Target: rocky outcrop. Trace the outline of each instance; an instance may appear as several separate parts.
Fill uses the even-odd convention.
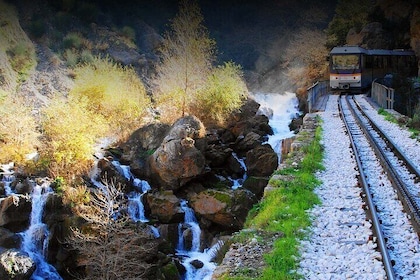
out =
[[[278,166],[278,156],[276,152],[272,148],[269,144],[265,144],[252,149],[247,152],[246,157],[245,163],[247,167],[248,174],[252,176],[270,176],[273,172]]]
[[[0,247],[5,248],[11,249],[12,248],[19,248],[21,240],[17,233],[15,233],[5,228],[0,227]]]
[[[210,221],[219,225],[225,228],[238,229],[242,227],[248,212],[256,202],[255,195],[248,191],[243,189],[238,189],[236,190],[227,190],[223,191],[217,190],[205,190],[191,197],[190,201],[191,207],[195,210],[196,214],[205,218]]]
[[[0,279],[5,279],[28,280],[36,268],[35,262],[31,259],[27,253],[13,249],[9,249],[2,252],[0,251]]]
[[[19,195],[14,195],[1,199],[0,200],[0,225],[14,231],[18,231],[24,229],[29,219],[30,214],[32,208],[30,200],[28,197]]]
[[[384,30],[381,23],[377,22],[371,22],[373,23],[366,24],[358,34],[353,27],[347,34],[346,40],[349,45],[358,45],[364,47],[368,49],[387,49],[392,48],[391,44],[391,40],[388,33]]]
[[[195,145],[196,141],[205,136],[205,130],[203,125],[196,117],[188,116],[178,120],[174,124],[158,149],[152,155],[149,159],[150,173],[155,182],[157,182],[161,189],[176,190],[183,186],[192,179],[204,173],[206,161],[204,155]]]
[[[171,190],[167,190],[165,191],[156,191],[146,194],[146,199],[148,207],[150,210],[150,217],[159,221],[163,223],[172,223],[181,222],[183,218],[183,214],[180,208],[180,200],[175,196]]]

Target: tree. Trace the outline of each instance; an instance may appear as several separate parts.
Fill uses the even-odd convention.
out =
[[[90,104],[86,98],[82,99],[69,98],[67,99],[57,96],[52,98],[48,107],[43,108],[42,112],[43,116],[42,121],[43,136],[46,141],[42,141],[44,145],[41,151],[41,159],[46,164],[50,174],[54,177],[61,176],[70,182],[74,176],[82,174],[91,168],[93,151],[97,139],[103,136],[107,128],[104,119],[99,115],[87,109]]]
[[[70,246],[79,252],[78,264],[85,267],[85,274],[83,279],[101,279],[105,280],[128,279],[147,279],[149,270],[153,266],[145,260],[152,257],[157,252],[157,247],[156,243],[148,233],[138,225],[136,225],[121,211],[124,207],[126,203],[120,186],[112,182],[108,183],[105,181],[102,189],[97,189],[91,196],[89,205],[80,205],[74,208],[77,214],[85,220],[86,224],[81,228],[72,228],[73,235],[69,239]]]
[[[150,99],[147,95],[143,84],[134,70],[129,67],[124,67],[114,62],[108,58],[101,58],[95,57],[91,63],[79,66],[74,70],[75,74],[75,85],[70,93],[70,97],[76,99],[87,99],[89,104],[88,108],[91,112],[102,116],[107,122],[110,128],[111,133],[119,135],[121,141],[144,123],[143,117],[146,116],[151,103]]]
[[[360,32],[363,27],[368,21],[369,13],[373,10],[374,4],[372,1],[359,0],[355,1],[340,0],[337,4],[334,17],[328,26],[327,31],[328,36],[327,45],[328,49],[338,45],[342,45],[346,44],[346,39],[348,31],[354,27],[356,32]]]
[[[0,151],[0,162],[5,163],[12,161],[19,165],[23,166],[28,165],[27,159],[27,155],[35,152],[40,145],[39,138],[40,134],[38,130],[36,120],[32,114],[32,109],[26,105],[23,99],[13,95],[4,93],[4,98],[0,89]]]
[[[285,52],[285,64],[288,68],[287,75],[290,81],[298,88],[307,87],[318,80],[325,79],[328,68],[328,63],[326,59],[328,55],[328,50],[324,47],[326,40],[325,33],[315,29],[303,28],[296,32],[293,36],[288,47]]]
[[[231,62],[224,63],[224,65],[214,68],[208,78],[206,85],[199,93],[197,97],[197,101],[191,110],[207,124],[209,123],[222,124],[226,118],[231,112],[240,107],[248,92],[245,82],[243,81],[241,67]]]
[[[215,44],[214,40],[210,39],[207,30],[203,24],[203,18],[197,3],[189,0],[182,0],[180,4],[179,12],[175,18],[171,21],[171,30],[164,35],[164,39],[160,54],[161,60],[156,68],[157,74],[153,82],[156,89],[158,106],[162,114],[162,119],[172,121],[181,116],[184,116],[190,105],[195,101],[197,93],[204,87],[212,67],[212,64],[215,58]]]

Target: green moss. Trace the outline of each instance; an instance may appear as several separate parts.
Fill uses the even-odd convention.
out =
[[[164,279],[169,280],[176,280],[180,279],[180,276],[175,264],[171,262],[164,266],[163,266],[161,270],[163,275],[164,275]]]
[[[213,197],[217,200],[224,203],[229,204],[227,205],[231,204],[232,198],[228,193],[220,191],[209,190],[207,193],[208,193],[208,195]]]

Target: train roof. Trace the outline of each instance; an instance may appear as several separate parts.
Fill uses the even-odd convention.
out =
[[[368,50],[358,46],[343,46],[339,47],[335,47],[331,50],[330,54],[359,54],[361,53],[369,55],[390,55],[413,56],[415,55],[414,51],[410,50],[402,50],[404,49],[394,50],[376,49]]]

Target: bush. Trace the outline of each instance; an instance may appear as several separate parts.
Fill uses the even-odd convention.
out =
[[[5,96],[0,99],[0,113],[1,117],[0,124],[0,163],[10,162],[11,161],[16,163],[17,165],[24,166],[28,165],[27,158],[26,160],[28,154],[35,152],[39,144],[38,136],[40,135],[36,126],[36,122],[29,107],[24,104],[24,101],[19,98],[10,96]]]
[[[76,48],[74,49],[79,49],[82,45],[83,41],[83,37],[77,33],[71,32],[66,35],[63,40],[63,46],[65,49]]]
[[[81,53],[80,57],[80,61],[83,63],[90,63],[94,62],[94,57],[91,52],[90,50],[83,50]]]
[[[106,127],[102,118],[98,115],[88,110],[88,99],[77,99],[69,98],[68,101],[58,97],[54,97],[48,107],[44,108],[43,113],[42,126],[45,139],[44,145],[41,156],[51,176],[54,177],[61,176],[69,182],[73,180],[75,175],[81,174],[91,168],[92,160],[92,156],[94,149],[95,141],[106,133]]]
[[[18,73],[21,81],[24,81],[31,69],[35,67],[36,63],[36,59],[35,50],[32,44],[25,42],[18,42],[9,48],[6,53],[8,54],[11,65],[14,71]]]
[[[413,112],[413,116],[410,120],[408,125],[410,126],[408,127],[418,130],[420,130],[420,104],[419,104],[414,108]]]
[[[242,74],[240,66],[236,65],[232,62],[228,62],[223,65],[213,69],[212,73],[209,77],[204,89],[198,94],[197,101],[194,105],[196,107],[190,110],[201,119],[205,123],[210,123],[223,124],[223,122],[231,112],[240,107],[247,93],[247,88],[242,78]]]
[[[78,53],[71,49],[67,49],[64,54],[64,58],[66,59],[66,65],[71,68],[75,67],[78,63],[79,61],[79,57]]]
[[[69,94],[77,100],[87,99],[88,103],[87,109],[91,112],[99,114],[106,120],[110,127],[112,132],[123,137],[126,136],[141,125],[151,103],[147,95],[143,84],[138,77],[135,71],[131,68],[125,68],[120,65],[114,63],[108,58],[103,59],[99,58],[94,58],[92,63],[76,67],[75,72],[75,85]]]

